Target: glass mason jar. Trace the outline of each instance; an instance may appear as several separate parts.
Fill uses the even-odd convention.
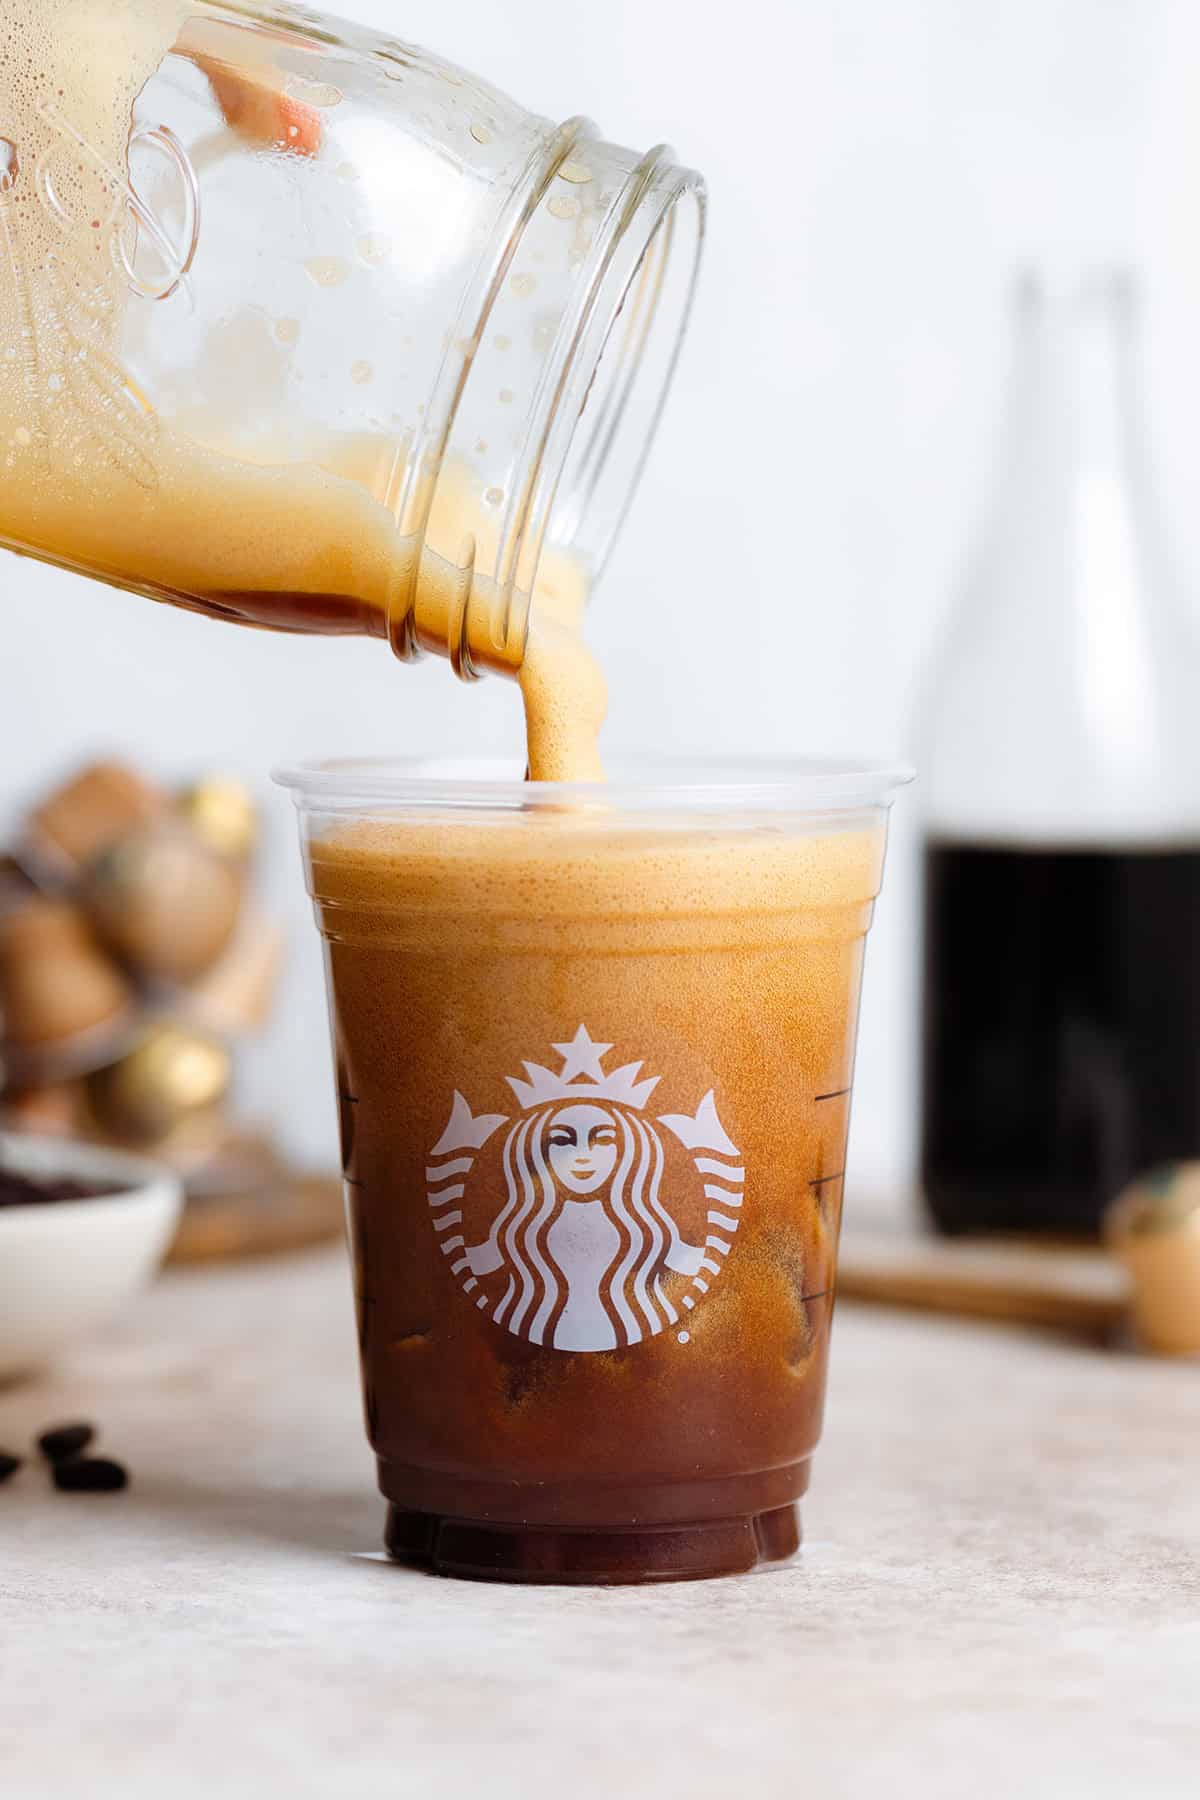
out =
[[[574,609],[601,570],[644,461],[686,326],[704,228],[704,185],[660,146],[644,155],[606,142],[584,118],[553,125],[435,56],[300,7],[175,0],[42,0],[6,8],[11,55],[0,81],[0,413],[0,540],[11,548],[180,605],[272,629],[384,636],[405,659],[427,648],[449,657],[460,675],[520,668],[532,599]]]

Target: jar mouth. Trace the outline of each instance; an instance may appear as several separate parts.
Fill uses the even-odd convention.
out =
[[[816,816],[855,814],[890,806],[898,790],[914,778],[912,769],[885,761],[738,757],[710,761],[654,755],[611,759],[611,779],[603,782],[533,782],[522,780],[517,762],[447,758],[379,758],[314,760],[274,771],[275,783],[291,790],[299,807],[371,816],[395,812],[462,811],[477,813],[563,812],[565,808],[602,805],[607,811],[652,815],[721,814],[759,823],[765,815]]]
[[[415,564],[389,615],[389,635],[397,654],[407,657],[429,647],[448,656],[457,674],[469,680],[487,669],[515,677],[524,659],[532,608],[537,602],[576,618],[609,555],[639,480],[671,383],[691,310],[705,233],[705,187],[698,173],[678,166],[664,145],[643,155],[602,141],[589,121],[576,117],[547,134],[515,182],[466,296],[396,502],[401,534],[432,555],[440,580],[427,589]]]
[[[588,303],[589,310],[568,365],[559,404],[563,442],[547,473],[547,516],[543,546],[575,557],[593,584],[601,577],[640,481],[670,393],[694,303],[706,234],[707,192],[701,175],[675,164],[668,145],[651,150],[631,176],[608,262],[598,268]]]

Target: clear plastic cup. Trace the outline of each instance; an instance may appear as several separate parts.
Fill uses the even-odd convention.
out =
[[[311,765],[280,775],[294,793],[328,976],[368,1428],[389,1510],[386,1542],[393,1555],[451,1574],[517,1581],[626,1582],[727,1574],[791,1554],[822,1416],[863,953],[883,865],[888,805],[904,771],[802,763],[689,769],[641,763],[603,788],[465,778],[450,766],[346,761]]]

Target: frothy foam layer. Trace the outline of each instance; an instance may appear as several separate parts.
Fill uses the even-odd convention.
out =
[[[413,823],[359,822],[325,832],[309,845],[311,883],[332,936],[427,942],[431,950],[450,947],[464,929],[475,942],[536,942],[551,951],[578,947],[580,930],[611,937],[625,949],[714,942],[730,947],[829,935],[842,939],[867,926],[847,925],[847,913],[871,906],[882,873],[883,827],[810,834],[773,825],[741,828],[703,821],[680,828],[619,823],[598,809],[468,823],[434,819]]]

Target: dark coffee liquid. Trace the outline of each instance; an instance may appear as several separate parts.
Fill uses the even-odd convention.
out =
[[[118,1184],[80,1181],[69,1177],[36,1177],[0,1164],[0,1209],[53,1204],[113,1196],[124,1191]]]
[[[316,592],[236,591],[229,590],[184,601],[186,606],[232,622],[292,634],[387,636],[387,623],[385,613],[350,594]]]
[[[939,1228],[952,1234],[978,1230],[1095,1232],[1106,1205],[1135,1173],[1165,1160],[1200,1156],[1200,849],[1117,851],[989,847],[939,841],[926,852],[922,1175],[927,1200]]]
[[[621,1582],[736,1572],[791,1552],[823,1406],[864,936],[884,846],[874,826],[820,836],[776,829],[656,826],[599,807],[471,824],[452,816],[337,823],[310,844],[310,877],[326,939],[367,1418],[389,1511],[389,1550],[444,1572],[508,1580]],[[613,1144],[578,1186],[570,1144]],[[574,1040],[592,1042],[603,1019],[604,1057],[571,1074]]]

